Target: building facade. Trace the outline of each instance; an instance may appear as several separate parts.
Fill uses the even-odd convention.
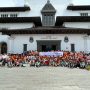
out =
[[[74,5],[72,4],[72,0],[62,0],[64,1],[58,0],[50,0],[52,1],[46,0],[28,0],[28,2],[23,2],[23,3],[19,5],[21,6],[13,4],[14,6],[0,7],[0,53],[22,53],[26,51],[32,50],[45,51],[56,50],[75,51],[80,52],[78,51],[90,52],[90,10],[90,5]]]

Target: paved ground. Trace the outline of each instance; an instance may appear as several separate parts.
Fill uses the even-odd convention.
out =
[[[41,68],[29,67],[28,66],[26,67],[12,68],[0,67],[0,90],[90,90],[90,72],[86,70],[74,69],[70,69],[59,67],[39,67]]]

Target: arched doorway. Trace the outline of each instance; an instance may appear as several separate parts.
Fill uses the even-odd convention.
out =
[[[0,49],[1,54],[7,53],[7,43],[6,42],[2,42],[0,45],[1,49],[1,51]]]

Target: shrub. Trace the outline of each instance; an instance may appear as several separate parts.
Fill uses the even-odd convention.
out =
[[[86,70],[90,70],[90,66],[89,64],[86,68]]]

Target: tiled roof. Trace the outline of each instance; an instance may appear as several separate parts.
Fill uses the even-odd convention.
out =
[[[4,29],[6,30],[0,30],[1,33],[2,31],[2,34],[8,34],[6,35],[17,34],[86,34],[90,35],[90,29],[84,29],[76,28],[72,28],[58,27],[37,27],[39,28],[35,28],[21,29],[16,29],[10,30],[12,29],[8,30]]]
[[[0,7],[0,12],[16,12],[16,11],[20,12],[29,11],[30,9],[30,7],[29,6],[26,6],[22,7]]]
[[[82,6],[79,5],[75,6],[71,5],[73,6],[69,6],[68,5],[67,10],[77,11],[75,10],[90,10],[90,5],[80,5]]]
[[[60,26],[65,22],[90,22],[90,16],[57,16],[56,19],[56,23],[55,24],[56,26]]]
[[[47,2],[44,7],[43,7],[41,11],[42,13],[47,12],[54,12],[55,14],[56,11],[52,4],[51,5],[50,1],[47,1]]]
[[[39,17],[9,17],[5,18],[0,18],[0,23],[27,23],[32,22],[36,25],[34,26],[41,26],[42,25],[41,22],[41,18]]]

